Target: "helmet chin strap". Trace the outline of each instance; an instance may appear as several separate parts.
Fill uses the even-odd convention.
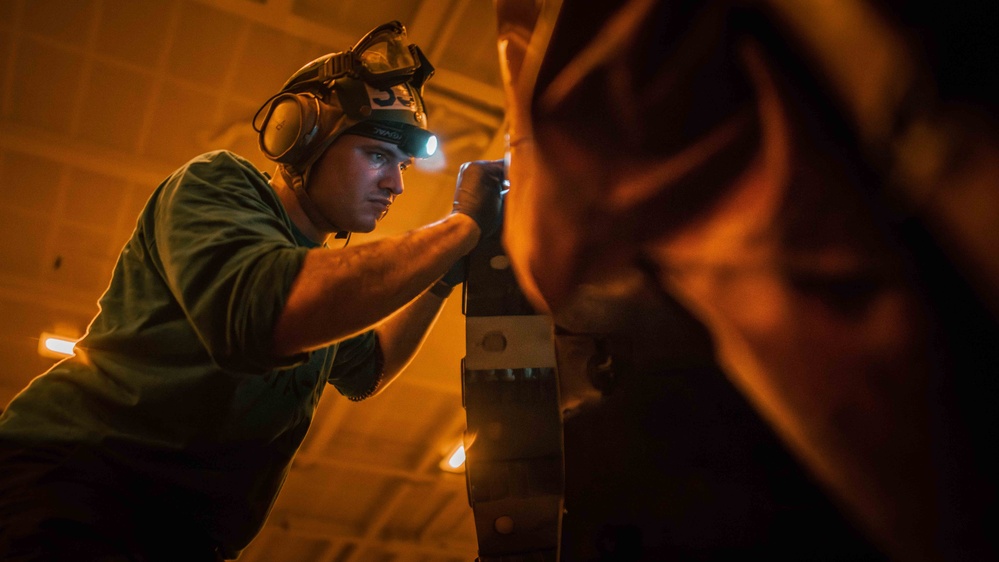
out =
[[[300,174],[293,171],[286,164],[279,167],[286,182],[291,188],[303,211],[312,223],[323,231],[336,233],[335,238],[341,239],[349,237],[349,232],[342,230],[326,217],[309,195],[305,187],[308,171]]]

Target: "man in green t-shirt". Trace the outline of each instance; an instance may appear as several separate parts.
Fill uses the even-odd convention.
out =
[[[421,89],[434,70],[417,46],[405,43],[405,27],[394,21],[372,31],[350,50],[321,57],[298,70],[253,119],[263,153],[278,164],[273,178],[232,152],[217,151],[197,156],[168,177],[152,194],[116,264],[109,286],[76,356],[59,363],[17,395],[0,417],[0,553],[4,560],[216,560],[236,557],[263,526],[327,383],[352,400],[362,400],[384,389],[412,359],[457,280],[460,259],[500,225],[502,162],[469,162],[460,171],[451,215],[405,234],[356,247],[327,247],[326,240],[372,230],[403,189],[402,171],[437,147],[428,129]]]

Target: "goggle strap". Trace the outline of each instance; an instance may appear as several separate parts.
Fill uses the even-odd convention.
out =
[[[349,50],[330,57],[324,62],[320,77],[321,81],[325,83],[333,79],[352,74],[354,70],[353,59],[353,53]]]

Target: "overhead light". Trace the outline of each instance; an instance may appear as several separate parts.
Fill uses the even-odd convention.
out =
[[[66,336],[62,336],[46,332],[43,332],[39,340],[38,351],[40,355],[53,358],[63,358],[75,355],[75,346],[79,338],[71,338]]]
[[[459,473],[464,472],[465,453],[464,444],[459,444],[451,453],[442,460],[439,466],[443,470],[448,472]]]

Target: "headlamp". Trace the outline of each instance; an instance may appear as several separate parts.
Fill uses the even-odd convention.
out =
[[[399,123],[387,121],[369,120],[360,122],[346,130],[344,134],[354,134],[388,142],[398,145],[400,149],[408,155],[418,159],[427,158],[433,155],[437,151],[438,143],[437,136],[427,130]]]

